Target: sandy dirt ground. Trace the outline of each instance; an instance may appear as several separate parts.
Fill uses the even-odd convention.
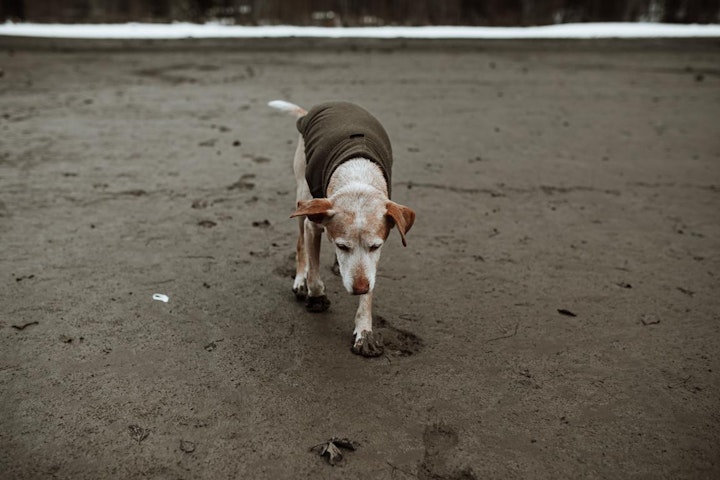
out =
[[[717,40],[617,42],[219,42],[140,45],[1,41],[0,46],[0,468],[4,479],[52,478],[269,479],[283,478],[442,479],[527,478],[720,479],[720,44]],[[355,100],[385,124],[395,149],[394,199],[415,209],[418,217],[404,249],[395,231],[383,251],[375,299],[375,321],[385,340],[386,354],[373,360],[350,353],[355,302],[329,270],[331,252],[325,242],[323,271],[333,307],[324,314],[308,314],[291,292],[296,223],[288,218],[295,204],[291,161],[296,139],[293,120],[265,106],[273,98],[309,105],[331,99]],[[358,447],[334,467],[310,448],[333,437],[347,437]],[[154,292],[170,296],[168,304],[151,300]]]

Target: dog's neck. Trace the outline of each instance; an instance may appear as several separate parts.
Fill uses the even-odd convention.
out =
[[[343,163],[334,171],[328,183],[327,194],[328,197],[341,193],[347,190],[358,191],[366,191],[372,194],[382,194],[386,199],[388,195],[387,183],[380,167],[372,161],[362,158],[354,158]]]

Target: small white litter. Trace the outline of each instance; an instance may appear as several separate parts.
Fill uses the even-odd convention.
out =
[[[153,300],[161,301],[166,303],[169,301],[169,297],[166,295],[158,293],[156,293],[152,295]]]

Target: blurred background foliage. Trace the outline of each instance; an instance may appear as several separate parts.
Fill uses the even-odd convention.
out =
[[[211,21],[241,25],[262,25],[283,24],[324,26],[443,25],[523,26],[575,22],[623,22],[644,21],[678,23],[720,23],[720,0],[438,0],[156,0],[152,1],[134,0],[0,0],[0,20],[73,23],[156,22],[180,21],[199,22]]]

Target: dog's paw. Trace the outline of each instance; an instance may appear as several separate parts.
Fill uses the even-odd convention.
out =
[[[293,286],[292,290],[295,296],[298,301],[302,301],[306,299],[308,295],[308,290],[306,280],[303,280],[302,283]]]
[[[382,341],[381,336],[375,334],[371,331],[363,330],[360,336],[355,342],[352,348],[353,353],[366,357],[378,357],[384,353],[384,347]]]
[[[331,302],[326,295],[320,295],[322,296],[312,297],[308,296],[306,299],[306,308],[309,312],[318,313],[326,311],[329,307]]]

